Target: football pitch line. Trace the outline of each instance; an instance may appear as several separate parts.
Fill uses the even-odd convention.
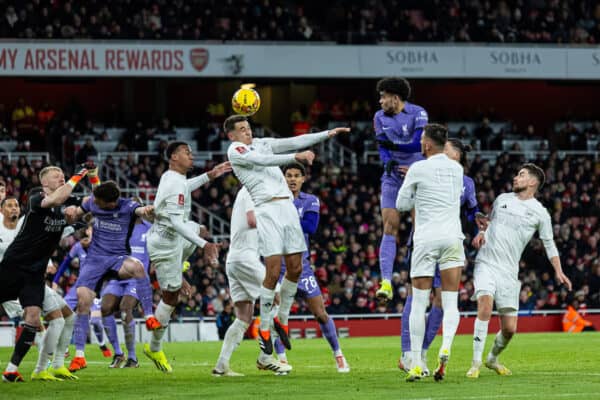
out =
[[[502,399],[506,398],[513,399],[532,399],[532,394],[497,394],[495,395],[490,395],[466,396],[462,395],[458,396],[428,397],[421,397],[405,399],[403,400],[467,400],[490,399]],[[599,394],[596,392],[578,392],[576,393],[566,393],[544,394],[544,398],[594,398]]]

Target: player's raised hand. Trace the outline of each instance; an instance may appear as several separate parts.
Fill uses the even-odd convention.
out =
[[[478,233],[472,241],[472,245],[477,249],[480,249],[481,246],[485,244],[485,236],[483,231]]]
[[[313,152],[309,150],[298,153],[296,153],[295,157],[296,161],[310,165],[312,165],[315,156],[314,152]]]
[[[218,261],[219,251],[222,245],[219,243],[213,243],[207,242],[209,243],[206,243],[203,249],[204,250],[204,254],[203,254],[205,262],[212,266],[218,265]]]
[[[213,180],[227,173],[232,171],[231,163],[228,161],[217,165],[211,170],[207,172],[209,179]]]
[[[572,289],[572,284],[570,280],[564,273],[562,270],[556,272],[556,278],[558,282],[565,285],[570,292]]]
[[[337,127],[328,131],[328,136],[331,138],[336,136],[341,133],[349,133],[351,129],[347,127]]]

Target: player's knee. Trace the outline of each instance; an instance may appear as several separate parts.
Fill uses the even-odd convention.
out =
[[[315,313],[315,319],[321,324],[326,324],[329,319],[329,317],[326,311],[324,309]]]
[[[111,315],[112,313],[113,308],[112,305],[104,305],[104,303],[101,307],[101,311],[102,317],[105,317]]]
[[[40,309],[36,307],[26,307],[25,310],[24,315],[24,319],[25,323],[33,327],[38,328],[42,325],[40,320],[41,314],[41,309]]]
[[[384,223],[384,234],[389,235],[396,235],[397,232],[399,228],[399,224],[398,221],[397,221],[392,218],[393,219],[387,219]]]
[[[503,327],[502,329],[502,333],[504,337],[508,340],[509,340],[513,337],[516,332],[516,326],[510,326],[506,327]]]

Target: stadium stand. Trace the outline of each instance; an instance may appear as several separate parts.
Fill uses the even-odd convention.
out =
[[[600,6],[595,2],[577,2],[570,0],[548,2],[538,1],[523,2],[507,1],[492,2],[479,0],[443,2],[429,1],[411,1],[399,3],[394,0],[367,1],[363,0],[349,2],[340,0],[329,3],[326,13],[322,8],[322,2],[312,0],[299,3],[284,0],[255,2],[249,0],[237,1],[196,0],[138,2],[108,0],[103,2],[32,0],[16,2],[1,2],[0,7],[0,36],[6,38],[43,39],[100,39],[169,40],[263,41],[324,41],[359,44],[408,41],[419,42],[514,42],[595,44],[600,42]]]

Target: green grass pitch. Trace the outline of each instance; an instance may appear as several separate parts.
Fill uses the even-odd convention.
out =
[[[232,369],[247,376],[238,378],[215,378],[210,375],[220,349],[221,342],[201,343],[167,343],[164,348],[175,370],[169,375],[162,374],[143,356],[140,345],[138,351],[141,367],[134,370],[108,369],[109,359],[104,359],[96,346],[87,346],[88,368],[78,372],[79,381],[55,382],[30,382],[30,374],[34,366],[37,348],[32,348],[20,368],[27,382],[18,384],[1,384],[0,399],[71,399],[75,400],[104,399],[118,400],[123,399],[167,400],[176,399],[372,399],[474,399],[600,399],[600,364],[598,348],[600,333],[587,333],[571,335],[559,333],[541,334],[517,334],[500,359],[513,371],[513,376],[501,377],[483,367],[480,379],[470,380],[464,376],[470,365],[472,336],[466,335],[458,336],[455,340],[447,377],[443,382],[436,382],[431,378],[413,383],[404,382],[404,373],[395,368],[399,353],[399,337],[353,338],[341,340],[342,348],[353,370],[348,374],[338,374],[327,343],[323,339],[295,340],[288,358],[294,369],[289,376],[277,376],[254,368],[258,344],[246,339],[234,354],[231,363]],[[435,356],[441,341],[439,335],[432,346],[429,367],[433,370],[436,365]],[[0,351],[0,360],[4,369],[12,350],[3,347]],[[491,346],[494,335],[489,334],[485,351]]]

